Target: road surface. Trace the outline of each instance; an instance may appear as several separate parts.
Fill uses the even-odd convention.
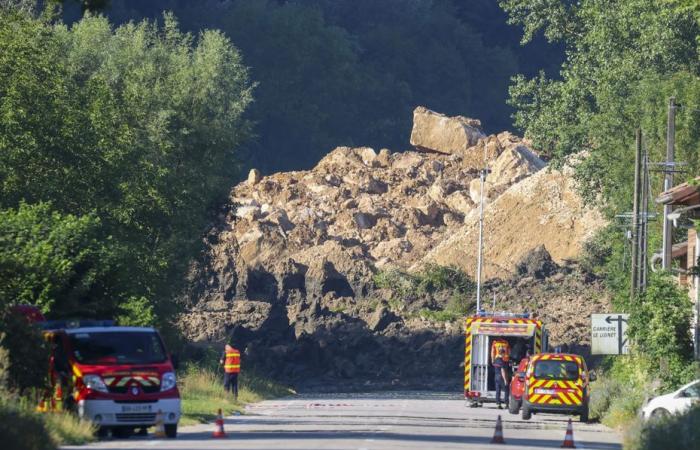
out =
[[[213,424],[182,427],[177,439],[156,439],[150,436],[98,442],[87,446],[64,448],[141,450],[148,449],[292,449],[296,450],[319,449],[368,450],[397,449],[475,449],[504,447],[490,443],[498,414],[502,415],[505,443],[513,448],[530,449],[560,448],[565,436],[568,416],[537,414],[528,422],[490,405],[479,408],[467,408],[460,394],[416,392],[398,392],[394,393],[302,395],[293,398],[268,401],[249,405],[244,415],[226,417],[225,422],[226,439],[212,439]],[[578,449],[620,449],[621,435],[599,424],[582,424],[574,420],[574,439]]]

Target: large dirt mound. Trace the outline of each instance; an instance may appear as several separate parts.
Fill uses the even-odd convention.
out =
[[[511,186],[485,208],[484,232],[484,278],[507,278],[516,272],[516,263],[535,247],[544,246],[557,264],[578,257],[583,243],[606,224],[598,211],[585,207],[576,190],[571,167],[560,170],[545,169],[526,179]],[[478,211],[474,211],[465,218],[465,226],[446,239],[428,253],[423,262],[459,267],[472,276],[476,271],[476,261],[473,256],[478,248],[479,218]]]
[[[393,153],[386,149],[338,147],[310,170],[262,176],[253,169],[247,180],[234,187],[216,222],[205,237],[206,251],[192,267],[189,284],[181,299],[186,311],[179,323],[189,340],[203,345],[220,344],[232,334],[245,351],[247,361],[274,375],[292,380],[346,379],[403,383],[411,379],[445,379],[458,384],[462,347],[462,324],[454,321],[436,322],[418,312],[445,308],[451,292],[398,293],[377,288],[374,279],[381,271],[422,267],[427,260],[470,269],[477,248],[466,236],[471,236],[479,193],[478,174],[485,160],[492,171],[485,188],[488,200],[487,223],[491,237],[487,258],[509,267],[500,273],[487,264],[487,274],[497,276],[513,273],[517,258],[543,241],[556,262],[576,256],[581,240],[598,226],[582,208],[567,174],[543,169],[545,164],[522,139],[507,132],[485,137],[478,121],[461,117],[451,119],[418,107],[413,138],[422,150]],[[555,267],[542,276],[559,273]],[[429,130],[431,123],[443,131]],[[536,217],[520,218],[525,213]]]

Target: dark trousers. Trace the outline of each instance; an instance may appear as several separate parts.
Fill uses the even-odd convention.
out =
[[[225,391],[233,393],[235,399],[237,400],[238,396],[238,373],[224,373],[224,387]]]
[[[504,394],[504,403],[508,405],[509,399],[509,395],[510,395],[508,383],[500,376],[496,376],[495,380],[496,398],[496,402],[501,405],[501,390]]]

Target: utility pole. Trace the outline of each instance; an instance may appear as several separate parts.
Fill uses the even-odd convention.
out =
[[[477,262],[477,290],[476,309],[478,314],[481,309],[481,285],[482,277],[483,255],[483,237],[484,215],[484,201],[485,197],[484,193],[485,187],[485,180],[487,175],[490,171],[487,165],[487,145],[484,141],[484,150],[483,167],[480,172],[480,202],[479,225],[478,259]]]
[[[637,290],[639,286],[639,274],[640,240],[640,211],[641,165],[642,160],[641,141],[641,129],[636,129],[636,142],[634,180],[634,192],[632,218],[632,236],[631,271],[630,294],[630,300],[634,301]]]
[[[648,153],[645,148],[643,155],[641,203],[641,211],[640,242],[640,250],[639,263],[640,273],[638,283],[640,292],[646,291],[648,270],[647,256],[648,250],[648,202],[650,187],[648,159]]]
[[[665,172],[664,187],[664,191],[667,191],[673,187],[674,149],[675,151],[675,116],[676,110],[675,97],[669,97],[667,128],[667,142],[666,165],[667,171]],[[663,212],[663,234],[662,257],[662,268],[670,271],[672,259],[672,239],[673,223],[669,221],[668,216],[672,211],[671,205],[664,205]]]

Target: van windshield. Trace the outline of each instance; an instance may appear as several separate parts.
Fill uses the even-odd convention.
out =
[[[159,337],[154,331],[106,331],[102,332],[76,333],[70,335],[71,350],[73,355],[80,364],[104,364],[108,365],[125,364],[146,364],[161,363],[167,360],[166,353]]]
[[[545,360],[536,362],[534,372],[534,377],[538,379],[574,380],[577,380],[579,376],[579,368],[577,363],[572,361],[558,360]]]

